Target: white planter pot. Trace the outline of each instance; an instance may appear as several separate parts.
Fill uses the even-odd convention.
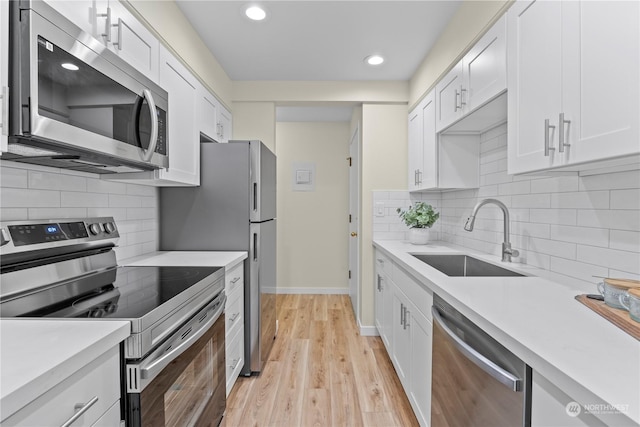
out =
[[[409,231],[409,241],[411,244],[422,245],[427,244],[430,239],[430,232],[431,232],[430,228],[411,228]]]

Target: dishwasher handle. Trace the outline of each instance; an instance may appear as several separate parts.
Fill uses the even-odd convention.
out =
[[[450,341],[464,356],[489,375],[513,391],[522,391],[523,385],[523,379],[516,376],[502,368],[476,350],[457,335],[448,327],[445,321],[442,317],[436,306],[432,306],[432,313],[433,319],[438,326],[440,326]]]

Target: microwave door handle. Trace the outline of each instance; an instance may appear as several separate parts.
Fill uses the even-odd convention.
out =
[[[143,157],[142,157],[145,162],[149,162],[154,154],[157,145],[158,127],[158,122],[157,111],[156,106],[151,93],[148,89],[143,89],[143,96],[147,101],[149,107],[151,118],[151,131],[148,149],[146,151],[142,148]]]

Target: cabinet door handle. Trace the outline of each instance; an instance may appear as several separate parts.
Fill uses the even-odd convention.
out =
[[[228,366],[232,369],[230,370],[235,370],[235,369],[238,365],[239,361],[240,363],[240,358],[234,360],[232,365],[230,365]]]
[[[462,106],[466,105],[466,102],[464,102],[463,97],[464,93],[468,90],[464,89],[461,85],[460,94],[460,109],[462,109]]]
[[[237,283],[240,279],[239,275],[238,277],[236,277],[229,282],[232,284],[233,284]]]
[[[118,40],[119,41],[111,43],[115,46],[117,46],[118,50],[122,50],[122,42],[123,44],[122,36],[122,32],[123,22],[121,18],[118,18],[118,23],[111,26],[119,28],[118,29]]]
[[[564,118],[564,113],[560,113],[559,116],[559,152],[563,153],[565,151],[565,147],[570,147],[570,144],[565,142],[565,129],[564,125],[568,123],[567,130],[567,134],[571,126],[570,125],[571,121]]]
[[[405,308],[404,314],[403,325],[403,329],[407,330],[406,329],[408,325],[409,327],[409,323],[407,322],[407,318],[410,313],[410,311]]]
[[[85,413],[99,400],[98,396],[95,396],[85,404],[79,403],[81,404],[76,404],[74,408],[76,411],[73,416],[66,421],[61,427],[69,427],[79,418]]]
[[[241,314],[238,312],[236,313],[229,319],[230,323],[234,322],[239,316]]]
[[[550,129],[554,129],[555,131],[555,126],[551,125],[550,126],[549,119],[545,119],[545,126],[544,133],[545,131],[544,144],[545,144],[544,149],[544,155],[548,157],[550,153],[550,151],[554,151],[556,147],[551,147],[551,143],[550,141],[551,139],[549,133],[550,133]]]
[[[422,184],[422,175],[423,175],[422,171],[418,170],[418,185],[421,184]]]
[[[106,18],[105,29],[105,33],[101,34],[105,39],[107,42],[111,42],[111,30],[112,26],[111,15],[111,11],[110,7],[107,7],[107,12],[105,13],[100,13],[96,14],[96,17],[105,18]]]
[[[461,96],[461,92],[460,94],[456,88],[454,91],[455,92],[454,103],[454,112],[457,112],[458,109],[461,109],[461,106],[458,106],[458,96]]]
[[[400,325],[404,325],[404,315],[405,307],[403,303],[401,303],[400,320]]]

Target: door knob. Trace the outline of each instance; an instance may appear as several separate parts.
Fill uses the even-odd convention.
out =
[[[358,235],[357,232],[351,232],[351,235],[352,237],[356,237]]]

